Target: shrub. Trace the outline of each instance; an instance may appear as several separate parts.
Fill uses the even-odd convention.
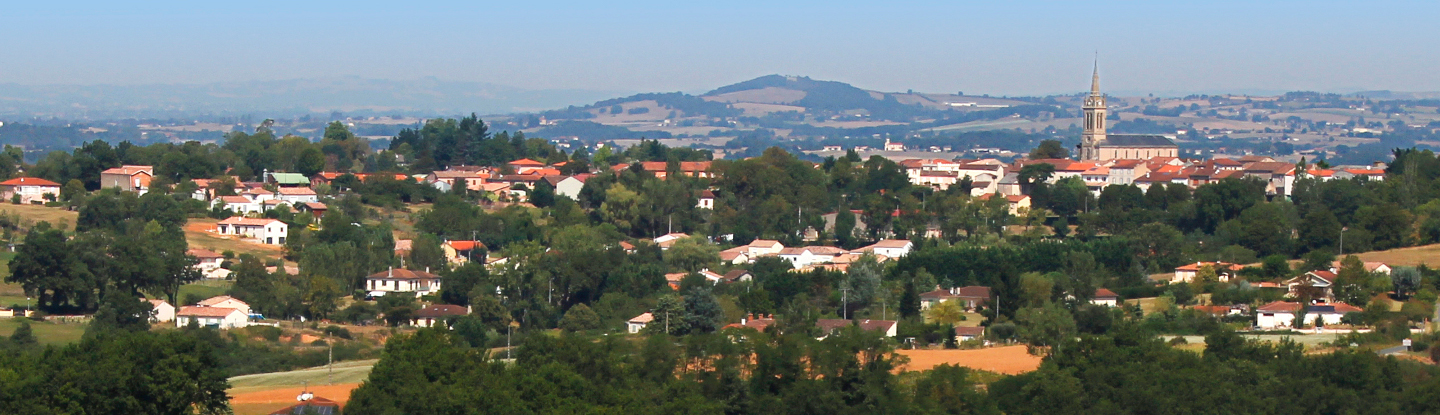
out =
[[[348,329],[338,326],[332,325],[324,328],[323,333],[328,336],[349,340],[353,338],[352,333]]]
[[[282,330],[276,327],[268,326],[250,326],[245,328],[246,332],[251,336],[259,337],[271,342],[277,342],[282,334]]]

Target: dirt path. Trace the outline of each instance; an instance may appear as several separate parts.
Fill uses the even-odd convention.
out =
[[[909,358],[911,363],[899,368],[900,370],[919,371],[927,370],[942,364],[949,364],[1006,374],[1018,374],[1036,370],[1041,362],[1041,358],[1027,353],[1025,346],[1007,346],[968,350],[899,350],[898,353]]]

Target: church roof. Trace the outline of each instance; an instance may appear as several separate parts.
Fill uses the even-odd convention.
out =
[[[1101,147],[1176,147],[1177,145],[1167,137],[1159,135],[1114,134],[1108,134],[1100,144]]]

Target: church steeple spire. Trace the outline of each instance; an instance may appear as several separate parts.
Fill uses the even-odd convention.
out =
[[[1082,132],[1080,158],[1084,160],[1099,160],[1100,156],[1099,146],[1106,141],[1106,121],[1108,109],[1106,103],[1106,97],[1099,91],[1098,56],[1097,55],[1092,74],[1092,84],[1090,94],[1083,101],[1084,128]]]
[[[1098,56],[1094,63],[1094,69],[1092,75],[1092,80],[1091,95],[1096,96],[1100,95],[1099,83],[1098,66]]]

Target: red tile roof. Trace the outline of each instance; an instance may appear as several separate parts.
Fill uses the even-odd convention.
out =
[[[651,322],[655,319],[651,312],[646,312],[627,321],[630,323],[643,324]]]
[[[467,241],[454,240],[450,241],[447,241],[447,244],[456,250],[461,251],[467,251],[471,250],[476,249],[477,244],[479,248],[484,249],[485,245],[476,241]]]
[[[0,185],[7,186],[49,186],[56,187],[60,186],[59,184],[45,179],[33,177],[18,177],[0,183]]]
[[[442,278],[437,275],[424,272],[411,270],[410,269],[392,269],[369,275],[367,278],[372,279],[400,279],[415,280],[428,279],[437,280]]]
[[[542,167],[546,165],[541,162],[527,158],[524,158],[507,163],[512,166],[531,167]]]
[[[240,311],[234,308],[216,307],[192,306],[184,306],[175,314],[178,316],[213,317],[225,317],[231,314]]]
[[[135,165],[125,165],[121,167],[113,168],[102,171],[102,174],[111,174],[128,175],[132,176],[139,173],[143,173],[153,176],[153,166]]]
[[[278,189],[278,193],[282,195],[316,195],[315,191],[307,187],[282,187]]]
[[[274,219],[262,218],[248,218],[237,216],[219,221],[218,224],[236,225],[245,226],[267,226],[274,223],[282,223],[279,221]]]
[[[1103,288],[1098,288],[1095,293],[1093,297],[1096,298],[1118,298],[1118,294],[1110,290]]]

